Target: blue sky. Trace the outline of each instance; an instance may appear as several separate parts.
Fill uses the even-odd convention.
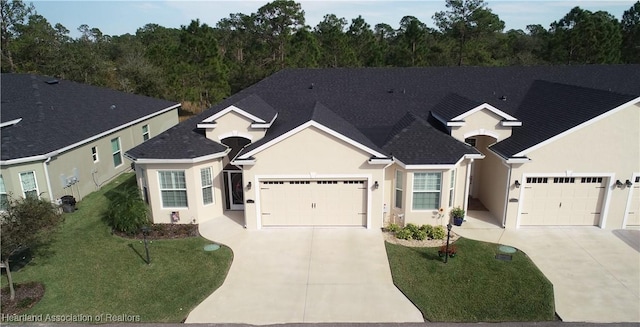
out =
[[[98,28],[107,35],[135,34],[137,29],[149,23],[154,23],[165,27],[178,28],[182,25],[188,25],[193,18],[214,27],[221,18],[227,17],[232,13],[253,13],[269,1],[239,0],[216,1],[212,0],[193,0],[189,1],[173,0],[121,1],[116,0],[106,1],[83,0],[76,1],[38,0],[32,1],[38,13],[46,18],[52,26],[59,22],[70,30],[72,38],[78,36],[77,28],[83,24]],[[435,27],[431,18],[435,12],[446,9],[444,0],[391,1],[387,0],[367,1],[341,0],[300,0],[302,8],[305,12],[306,24],[315,27],[324,15],[332,13],[349,21],[360,15],[372,26],[379,23],[386,23],[397,29],[401,17],[408,15],[415,16],[430,27]],[[561,19],[572,8],[576,6],[592,11],[606,10],[620,20],[623,12],[631,7],[636,1],[598,1],[592,0],[554,1],[532,0],[485,0],[489,7],[506,23],[506,29],[523,29],[530,24],[540,24],[547,28],[551,22]]]

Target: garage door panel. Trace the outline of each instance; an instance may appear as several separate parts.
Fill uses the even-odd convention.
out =
[[[548,177],[544,178],[526,178],[525,195],[520,225],[584,225],[593,226],[599,223],[602,204],[604,198],[606,178],[598,177],[579,178],[571,177]]]

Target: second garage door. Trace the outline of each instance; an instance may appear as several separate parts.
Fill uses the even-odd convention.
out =
[[[366,226],[367,190],[366,181],[362,180],[262,180],[260,184],[260,203],[262,226]]]
[[[532,177],[526,179],[524,201],[521,213],[520,225],[579,226],[590,226],[599,225],[607,178],[601,177]]]

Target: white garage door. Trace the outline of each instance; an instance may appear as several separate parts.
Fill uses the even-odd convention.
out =
[[[366,203],[367,193],[366,180],[262,180],[260,184],[260,205],[262,221],[262,226],[366,226]]]
[[[531,177],[526,179],[523,204],[520,225],[579,226],[591,226],[599,224],[607,178],[599,177]]]
[[[635,227],[640,226],[640,176],[635,178],[633,185],[633,191],[630,205],[629,210],[627,217],[626,226],[629,227]]]

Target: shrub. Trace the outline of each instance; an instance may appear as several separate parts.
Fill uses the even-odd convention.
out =
[[[405,227],[406,228],[404,228],[400,230],[395,233],[396,238],[401,239],[408,240],[412,238],[413,236],[413,234],[410,229],[409,229]]]
[[[386,231],[393,233],[395,233],[402,229],[401,228],[398,224],[392,223],[391,223],[386,227]]]
[[[425,240],[427,238],[427,234],[426,232],[422,230],[419,230],[414,233],[413,234],[413,239],[418,240]]]
[[[114,229],[131,235],[136,233],[143,226],[149,224],[149,220],[147,215],[148,209],[146,204],[142,198],[139,190],[136,185],[130,185],[124,184],[120,187],[112,190],[105,194],[109,201],[109,207],[105,213],[104,218],[107,223]]]
[[[434,226],[431,237],[433,239],[444,239],[446,235],[446,233],[445,229],[442,225]]]
[[[456,218],[463,218],[465,214],[465,210],[458,206],[458,207],[453,208],[450,213],[452,217]]]
[[[432,236],[433,230],[433,226],[428,224],[427,224],[420,226],[420,230],[424,231],[427,235],[427,237],[432,238],[433,238]]]
[[[404,228],[409,230],[414,234],[420,230],[418,226],[412,223],[408,223]]]

